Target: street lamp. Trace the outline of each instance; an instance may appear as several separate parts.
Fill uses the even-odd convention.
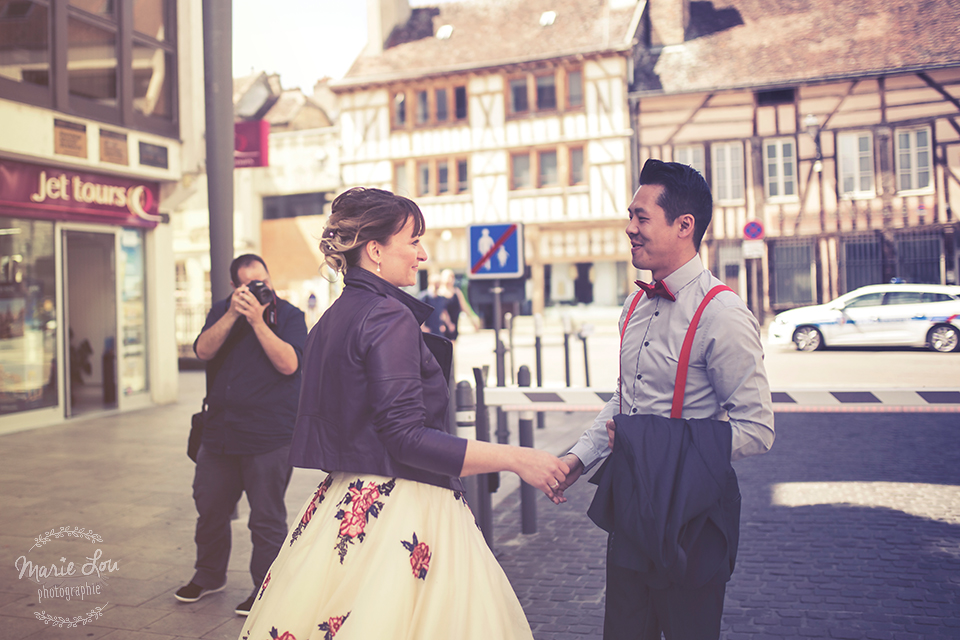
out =
[[[818,173],[822,173],[822,156],[820,140],[820,125],[818,117],[811,113],[805,116],[803,122],[806,132],[813,140],[815,144],[815,161],[813,166],[813,170]]]

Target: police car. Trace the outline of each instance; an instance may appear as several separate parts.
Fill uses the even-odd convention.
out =
[[[815,351],[824,347],[841,346],[908,346],[925,347],[940,352],[956,351],[960,345],[960,285],[897,284],[868,285],[850,292],[826,304],[798,308],[777,314],[768,330],[768,344],[773,345],[788,345],[793,343],[799,351]]]

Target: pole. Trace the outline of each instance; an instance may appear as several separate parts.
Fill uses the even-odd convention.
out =
[[[542,315],[538,313],[534,315],[535,347],[535,362],[537,386],[543,387],[542,368],[542,343],[543,321]],[[537,412],[537,428],[541,429],[545,428],[545,412]]]
[[[593,323],[583,323],[578,334],[583,343],[584,364],[585,372],[585,378],[586,386],[590,388],[589,361],[588,356],[587,339],[592,333],[594,329]]]
[[[565,379],[567,388],[571,386],[570,357],[569,340],[572,329],[572,320],[568,314],[564,314],[562,320],[563,324],[564,342]]]
[[[476,476],[477,480],[478,495],[475,516],[488,547],[493,551],[494,547],[492,508],[491,493],[499,487],[499,474],[489,473]],[[473,368],[476,384],[476,440],[484,442],[490,442],[489,425],[489,418],[483,395],[485,382],[482,370],[478,368]]]
[[[511,384],[516,384],[515,370],[516,366],[515,361],[513,326],[513,314],[508,311],[505,315],[506,327],[508,335],[508,348],[507,350],[510,356],[510,374]]]
[[[476,405],[473,390],[469,381],[462,381],[456,384],[456,430],[455,435],[470,440],[477,440],[477,434]],[[479,488],[479,481],[481,476],[475,475],[462,478],[465,489],[467,503],[475,510],[480,506]],[[479,527],[480,523],[477,512],[473,514]]]
[[[505,386],[505,377],[504,346],[500,339],[500,331],[502,327],[502,313],[501,296],[502,290],[500,279],[493,279],[493,285],[491,290],[494,295],[494,322],[497,376],[497,386],[501,387]]]
[[[521,520],[523,534],[532,534],[537,532],[536,489],[532,486],[521,480]],[[533,412],[520,412],[519,425],[519,443],[521,447],[534,447]],[[530,369],[525,365],[520,367],[518,374],[518,383],[520,387],[530,387]]]
[[[233,200],[234,134],[232,63],[232,0],[207,0],[202,3],[203,29],[206,165],[208,188],[209,232],[211,268],[210,272],[212,301],[224,299],[232,293],[228,267],[234,256]]]

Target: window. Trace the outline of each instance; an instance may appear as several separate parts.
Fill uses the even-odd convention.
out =
[[[417,162],[417,196],[423,196],[430,194],[430,162]]]
[[[392,126],[393,130],[440,125],[448,125],[452,122],[466,120],[468,115],[468,103],[466,87],[462,85],[432,83],[427,87],[410,87],[393,91],[392,106]],[[412,116],[408,114],[407,104],[412,104]]]
[[[428,93],[424,90],[416,92],[416,120],[417,124],[424,124],[428,122],[430,114],[429,109]]]
[[[468,191],[469,183],[468,178],[469,172],[467,160],[462,158],[437,158],[433,159],[420,160],[415,163],[415,197],[429,197],[464,193]],[[407,161],[395,162],[393,167],[395,192],[401,195],[409,195],[411,190],[408,180],[408,165]],[[455,166],[457,173],[455,182],[451,171]],[[411,162],[409,166],[414,166]]]
[[[400,162],[394,164],[394,192],[399,195],[407,196],[411,195],[407,173],[407,167],[405,162]]]
[[[875,193],[874,187],[872,138],[871,134],[866,132],[843,133],[838,136],[838,153],[840,192],[841,196],[849,198],[868,197],[873,197]]]
[[[570,185],[579,185],[585,183],[584,158],[584,151],[583,147],[572,147],[570,150]]]
[[[897,181],[897,191],[905,191],[927,189],[931,187],[930,138],[930,128],[909,130],[897,130],[896,135]]]
[[[538,110],[553,110],[557,108],[556,91],[556,79],[553,73],[549,75],[544,75],[536,77],[536,94],[537,100],[536,102]]]
[[[764,162],[766,197],[772,199],[796,198],[796,191],[795,159],[794,154],[795,145],[793,139],[777,139],[764,142]]]
[[[512,153],[510,157],[511,161],[511,176],[510,189],[547,188],[585,184],[584,148],[580,146],[566,148],[562,146],[557,148],[538,149]],[[561,165],[562,160],[569,163],[565,166]]]
[[[583,101],[582,72],[578,70],[568,72],[567,77],[567,107],[572,108],[583,107]]]
[[[557,151],[542,151],[538,155],[539,175],[538,186],[542,187],[547,186],[555,186],[559,184],[559,179],[557,163]]]
[[[468,165],[466,160],[457,160],[457,191],[460,193],[467,192],[469,188]]]
[[[699,172],[702,176],[706,176],[704,157],[704,149],[702,145],[682,145],[674,147],[674,159],[676,162],[690,166]]]
[[[527,82],[525,78],[511,79],[509,84],[510,94],[510,113],[526,113],[529,109],[527,95]]]
[[[463,120],[467,118],[467,101],[466,88],[462,86],[454,88],[455,116],[457,120]]]
[[[67,2],[49,2],[36,0],[0,3],[0,39],[4,60],[0,67],[0,97],[50,108],[66,113],[128,127],[137,127],[174,138],[178,133],[175,97],[177,58],[175,3],[168,0],[145,0],[121,5],[129,10],[122,21],[116,0],[71,0]],[[63,44],[63,55],[55,57],[53,43]],[[130,60],[121,66],[120,55],[126,55]]]
[[[289,218],[304,216],[318,216],[323,215],[328,194],[324,192],[316,192],[312,193],[294,194],[275,196],[263,196],[263,219],[267,220]]]
[[[437,89],[435,93],[436,107],[436,118],[438,122],[443,122],[447,121],[449,114],[447,94],[447,89]]]
[[[712,174],[714,197],[720,203],[742,202],[744,195],[743,149],[740,142],[715,144],[711,146],[712,156]]]
[[[871,293],[855,297],[844,305],[844,308],[854,308],[876,306],[882,305],[883,293]]]
[[[449,180],[448,161],[438,161],[437,166],[437,194],[444,194],[449,192]]]
[[[394,124],[395,128],[403,128],[406,124],[406,98],[403,92],[395,93],[393,102],[394,106]]]
[[[526,188],[531,186],[530,175],[530,157],[528,153],[522,154],[515,154],[511,156],[512,176],[511,189],[517,189]]]
[[[544,69],[507,78],[506,100],[508,116],[524,115],[529,113],[552,112],[565,109],[578,109],[583,107],[583,95],[582,72],[578,69],[559,68]],[[564,91],[558,96],[558,87],[565,87]],[[565,103],[561,105],[561,94]]]

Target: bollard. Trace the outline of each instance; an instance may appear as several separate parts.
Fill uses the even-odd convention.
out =
[[[587,339],[592,333],[594,329],[594,325],[589,323],[584,323],[581,328],[578,334],[583,344],[585,376],[585,382],[587,387],[590,387],[589,362],[588,358]]]
[[[460,381],[456,386],[456,436],[470,440],[477,440],[476,406],[472,387],[468,381]],[[480,476],[475,475],[462,478],[465,489],[467,503],[471,508],[478,526],[480,526],[480,519],[477,511],[481,503],[479,493],[479,482]]]
[[[537,532],[536,494],[537,490],[533,486],[521,481],[521,517],[523,534],[532,534]],[[533,412],[520,412],[519,421],[519,446],[524,447],[534,447]],[[530,387],[530,369],[525,365],[520,367],[518,374],[518,383],[520,387]]]
[[[542,368],[542,347],[543,317],[540,313],[534,315],[535,349],[535,362],[537,386],[543,387]],[[541,429],[545,428],[545,412],[537,412],[537,428]]]
[[[572,321],[569,314],[564,314],[562,318],[563,325],[564,341],[565,378],[567,387],[571,387],[570,361],[569,342],[570,335],[572,332]]]
[[[516,384],[515,371],[516,367],[515,362],[515,358],[513,334],[513,330],[514,318],[512,313],[508,312],[505,315],[505,321],[508,338],[507,353],[509,353],[510,363],[510,376],[511,384]]]
[[[499,473],[477,474],[478,500],[475,515],[486,543],[490,549],[494,549],[493,525],[491,493],[499,487]],[[475,407],[476,425],[476,439],[485,442],[490,441],[488,412],[484,402],[483,394],[485,386],[484,372],[479,368],[473,368],[476,384],[476,403]]]

